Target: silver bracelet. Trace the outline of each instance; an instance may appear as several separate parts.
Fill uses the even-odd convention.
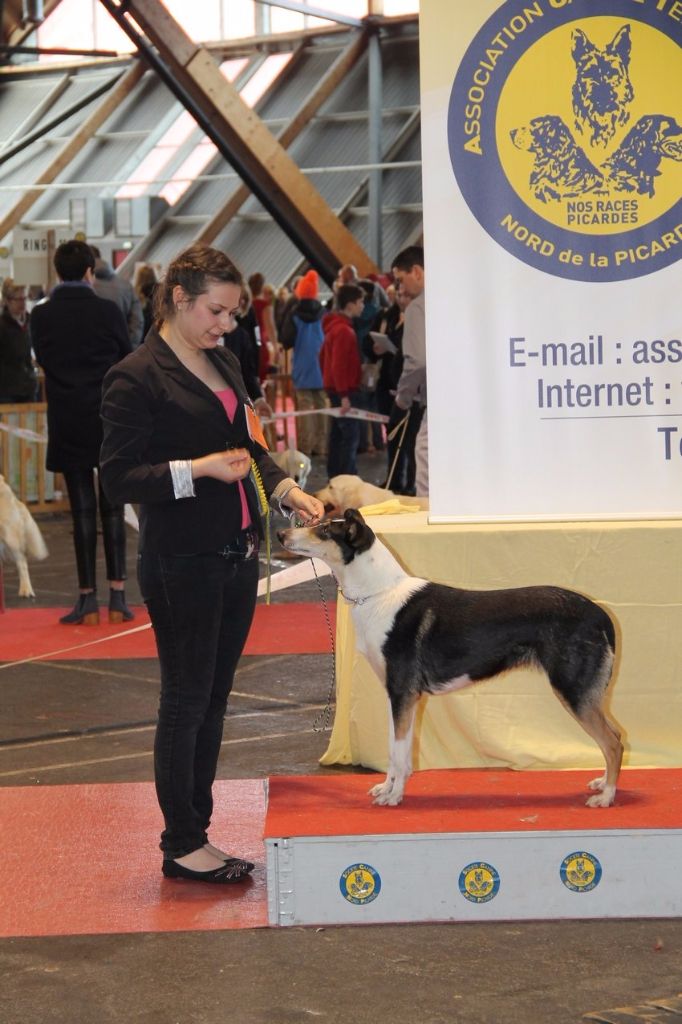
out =
[[[176,499],[192,497],[196,496],[192,474],[192,465],[191,460],[172,460],[169,463],[173,486],[174,494]]]

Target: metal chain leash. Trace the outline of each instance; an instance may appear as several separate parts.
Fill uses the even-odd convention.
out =
[[[321,712],[317,715],[313,723],[313,731],[318,732],[328,731],[330,727],[335,706],[336,672],[335,645],[334,635],[331,624],[331,620],[327,603],[320,578],[316,570],[314,560],[311,560],[315,577],[320,594],[327,627],[329,632],[332,657],[332,665],[330,686],[327,694],[325,706]]]
[[[313,731],[318,732],[328,731],[331,725],[335,704],[336,674],[335,641],[328,607],[321,581],[316,569],[314,559],[310,559],[320,596],[329,635],[332,658],[330,685],[327,694],[324,708],[316,717],[313,722]],[[285,512],[294,528],[306,525],[297,516],[296,511]]]

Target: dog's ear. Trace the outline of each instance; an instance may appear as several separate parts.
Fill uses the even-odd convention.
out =
[[[629,66],[631,51],[630,24],[625,24],[618,32],[611,42],[606,48],[606,52],[615,53],[620,59],[625,67]]]
[[[348,542],[354,546],[357,546],[367,529],[365,522],[358,510],[349,508],[345,510],[344,517],[347,525],[346,536]]]
[[[347,523],[355,522],[360,525],[365,525],[365,522],[359,511],[357,509],[349,508],[344,512],[344,517]]]
[[[575,28],[572,33],[572,56],[576,64],[580,63],[586,56],[595,52],[597,48],[591,42],[584,32],[579,28]]]

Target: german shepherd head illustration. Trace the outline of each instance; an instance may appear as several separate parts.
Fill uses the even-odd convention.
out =
[[[573,108],[576,128],[581,131],[590,131],[590,144],[606,146],[614,135],[617,127],[625,124],[630,116],[628,108],[634,97],[634,91],[629,76],[629,69],[631,50],[630,25],[625,23],[618,31],[610,43],[603,49],[594,45],[582,29],[577,28],[572,31],[572,55],[576,68],[576,77],[572,91]]]

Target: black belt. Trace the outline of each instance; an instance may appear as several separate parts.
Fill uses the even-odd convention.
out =
[[[238,534],[222,549],[216,552],[221,556],[229,560],[236,561],[245,561],[258,555],[259,546],[259,536],[257,531],[253,527],[249,527]]]

